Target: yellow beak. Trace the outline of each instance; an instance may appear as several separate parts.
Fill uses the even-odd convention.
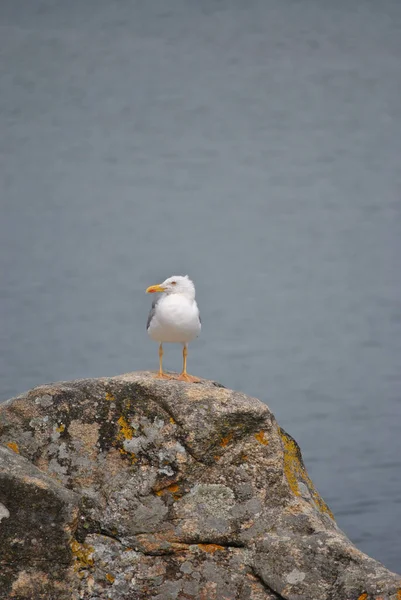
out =
[[[154,293],[159,292],[163,292],[166,290],[161,285],[157,284],[149,287],[146,289],[146,293]]]

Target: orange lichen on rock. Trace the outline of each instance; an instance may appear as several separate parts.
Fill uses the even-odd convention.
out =
[[[368,598],[368,594],[366,593],[361,594],[358,598],[358,600],[367,600]]]
[[[115,398],[111,393],[107,392],[105,396],[105,399],[108,401],[114,401],[115,399]]]
[[[165,530],[167,531],[151,534],[138,534],[135,536],[138,545],[146,552],[159,552],[163,553],[178,552],[183,549],[188,549],[188,544],[179,542],[177,537],[172,530]]]
[[[397,600],[401,600],[401,588],[400,588],[397,593]]]
[[[18,454],[20,453],[19,450],[18,444],[14,442],[8,442],[6,445],[7,447],[13,451]]]
[[[176,483],[174,483],[172,484],[166,488],[165,488],[166,490],[172,493],[176,493],[180,489],[178,484]]]
[[[164,494],[165,492],[176,493],[178,490],[179,492],[179,485],[176,483],[172,483],[172,484],[157,491],[156,490],[156,495],[160,496]]]
[[[208,553],[213,554],[217,551],[225,550],[224,546],[219,545],[215,544],[205,544],[199,543],[198,546],[201,550]]]
[[[227,436],[223,437],[220,443],[220,446],[224,448],[225,447],[227,446],[232,439],[233,438],[233,434],[231,433],[230,432]]]
[[[114,583],[115,579],[115,578],[112,574],[108,573],[106,574],[106,578],[111,584]]]
[[[177,500],[182,497],[182,493],[180,491],[180,487],[177,483],[173,483],[163,488],[156,491],[155,494],[160,497],[166,493],[171,493],[174,499]]]
[[[268,440],[265,436],[265,432],[262,430],[259,432],[254,434],[254,436],[259,443],[263,445],[268,445]]]
[[[334,520],[334,517],[331,511],[319,494],[313,484],[303,464],[299,448],[294,440],[279,427],[279,433],[284,445],[284,473],[288,483],[294,495],[299,496],[301,495],[299,490],[298,479],[303,480],[307,486],[312,497],[318,509],[327,514]]]

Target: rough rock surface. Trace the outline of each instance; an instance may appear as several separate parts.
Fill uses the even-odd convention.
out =
[[[0,598],[20,599],[176,600],[401,600],[401,578],[356,549],[338,528],[329,509],[315,489],[305,469],[297,443],[279,427],[265,403],[206,381],[197,384],[155,379],[151,373],[134,373],[108,379],[85,380],[41,386],[0,406]]]

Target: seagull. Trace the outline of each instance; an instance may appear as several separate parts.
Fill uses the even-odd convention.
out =
[[[153,285],[146,289],[146,293],[153,293],[160,292],[161,296],[153,301],[147,323],[147,332],[151,338],[159,343],[159,367],[158,378],[171,378],[171,376],[164,373],[162,367],[163,343],[181,343],[183,347],[183,369],[178,379],[183,381],[194,382],[200,380],[188,374],[186,368],[187,363],[188,343],[195,339],[200,333],[201,327],[201,321],[198,307],[195,298],[195,287],[192,281],[187,276],[171,276],[161,284]]]

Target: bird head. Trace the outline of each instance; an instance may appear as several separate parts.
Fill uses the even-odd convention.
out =
[[[146,289],[146,293],[154,293],[159,292],[167,294],[181,294],[191,298],[195,298],[195,288],[193,283],[187,275],[185,276],[173,276],[166,279],[163,283],[151,286]]]

